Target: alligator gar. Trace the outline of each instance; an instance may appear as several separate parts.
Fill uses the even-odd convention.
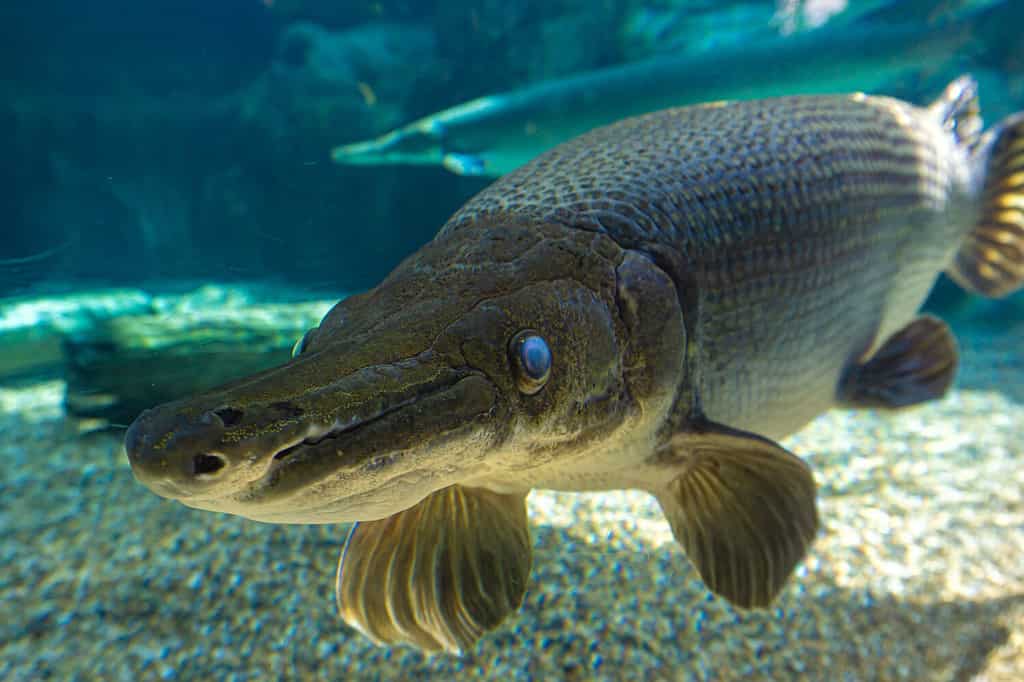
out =
[[[127,432],[126,450],[137,479],[154,491],[186,505],[276,523],[353,523],[339,565],[336,594],[343,619],[379,643],[407,642],[426,650],[464,651],[522,603],[532,561],[525,500],[533,487],[575,491],[639,489],[655,495],[678,541],[710,590],[742,608],[766,607],[779,592],[813,541],[818,527],[815,483],[808,465],[777,442],[832,406],[899,408],[943,396],[954,378],[958,350],[946,324],[917,310],[943,269],[969,289],[994,297],[1016,290],[1024,277],[1024,113],[983,132],[973,79],[962,77],[929,107],[863,94],[789,97],[669,109],[602,127],[557,147],[494,183],[456,212],[436,236],[370,291],[343,300],[301,339],[290,362],[207,393],[143,412]]]
[[[521,89],[483,96],[419,119],[375,138],[334,147],[330,155],[336,163],[350,165],[408,164],[415,165],[441,165],[455,174],[495,177],[507,173],[554,146],[591,129],[623,118],[664,108],[720,99],[753,99],[778,93],[815,94],[846,91],[854,88],[871,90],[923,67],[936,68],[956,54],[972,35],[964,25],[952,23],[939,29],[932,26],[872,26],[869,30],[851,27],[840,30],[825,28],[794,36],[725,47],[706,53],[663,56],[533,84]]]

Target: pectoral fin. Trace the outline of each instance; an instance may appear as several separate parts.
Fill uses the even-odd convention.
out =
[[[953,383],[958,363],[958,354],[956,342],[948,326],[936,317],[921,316],[889,338],[867,362],[849,368],[841,381],[838,396],[840,403],[853,407],[895,408],[905,407],[941,397]]]
[[[766,607],[777,596],[798,562],[804,558],[818,528],[815,487],[810,469],[798,458],[775,443],[755,435],[709,423],[701,429],[678,434],[671,439],[665,461],[671,467],[682,470],[657,496],[674,534],[710,590],[742,608]]]
[[[357,523],[351,530],[339,563],[336,592],[340,614],[347,623],[381,644],[408,643],[427,651],[443,650],[457,654],[467,650],[487,630],[493,628],[520,605],[524,595],[532,558],[524,495],[502,495],[484,489],[453,486],[435,492],[410,509],[381,520]]]

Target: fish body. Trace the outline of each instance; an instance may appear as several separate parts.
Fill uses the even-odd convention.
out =
[[[500,181],[454,216],[450,230],[475,224],[475,216],[499,212],[501,204],[531,186],[551,187],[550,192],[517,202],[516,213],[547,221],[571,220],[575,227],[609,234],[619,244],[651,254],[675,283],[693,339],[690,399],[716,420],[777,439],[789,434],[837,402],[836,383],[845,366],[873,353],[888,337],[911,321],[935,281],[976,221],[978,191],[966,148],[957,144],[937,119],[896,100],[856,95],[726,103],[666,111],[583,136],[521,173]],[[630,157],[625,168],[607,160]],[[590,186],[615,191],[588,192]],[[665,131],[679,131],[674,140]]]
[[[338,566],[337,595],[343,619],[380,643],[407,642],[428,650],[463,651],[520,604],[532,564],[524,498],[533,487],[572,490],[642,489],[656,496],[676,537],[710,589],[742,608],[769,605],[812,543],[818,524],[813,476],[805,463],[776,442],[835,405],[898,408],[942,396],[952,382],[957,362],[955,341],[943,322],[916,312],[939,273],[945,269],[964,285],[985,295],[1000,296],[1019,287],[1024,273],[1024,116],[1018,114],[983,134],[971,78],[956,80],[930,108],[861,94],[721,102],[661,111],[600,128],[560,145],[492,184],[455,213],[432,241],[402,262],[377,288],[341,302],[299,342],[292,362],[200,396],[146,411],[125,437],[128,455],[138,479],[160,494],[192,506],[270,522],[325,523],[355,521]]]

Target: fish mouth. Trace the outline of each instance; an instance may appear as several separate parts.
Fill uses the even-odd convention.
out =
[[[306,425],[301,432],[264,450],[258,457],[264,461],[258,475],[231,490],[215,494],[212,489],[174,498],[194,508],[227,512],[262,521],[302,523],[318,523],[359,520],[382,516],[412,505],[441,482],[486,452],[485,444],[495,442],[500,406],[498,388],[482,373],[469,372],[449,382],[391,402],[370,413]]]
[[[338,418],[331,425],[312,425],[310,433],[280,448],[270,458],[270,467],[261,479],[273,475],[276,469],[294,465],[318,451],[331,448],[336,449],[339,453],[343,452],[343,440],[346,436],[351,437],[355,432],[379,421],[384,420],[395,413],[414,404],[421,396],[406,399],[384,409],[374,415],[361,419],[351,418],[344,422]],[[370,470],[380,468],[393,459],[394,455],[389,453],[385,455],[374,455],[363,465]]]

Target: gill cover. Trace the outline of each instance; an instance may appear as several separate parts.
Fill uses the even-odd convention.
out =
[[[667,410],[680,386],[680,381],[684,376],[687,339],[680,300],[673,280],[646,255],[629,250],[616,270],[617,282],[616,293],[617,303],[626,331],[625,353],[623,363],[624,378],[634,398],[644,411],[658,413]]]

